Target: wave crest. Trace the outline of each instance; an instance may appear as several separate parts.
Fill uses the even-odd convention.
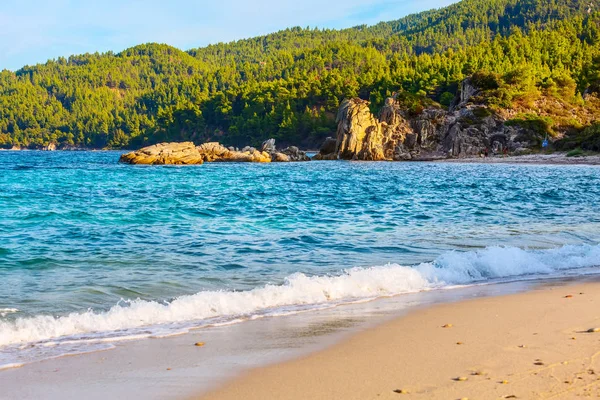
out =
[[[461,285],[481,283],[502,279],[555,275],[593,273],[598,270],[585,271],[581,269],[595,267],[600,264],[600,245],[570,245],[548,250],[526,250],[509,247],[493,247],[471,252],[451,252],[443,254],[434,261],[410,267],[393,264],[376,267],[348,269],[338,276],[308,276],[299,272],[289,276],[282,285],[268,285],[247,291],[206,291],[177,298],[170,302],[144,301],[140,300],[126,301],[116,305],[106,312],[97,313],[92,310],[57,317],[42,315],[0,322],[0,347],[80,335],[105,333],[117,338],[136,328],[153,327],[168,324],[178,324],[217,318],[230,319],[268,314],[285,308],[288,312],[318,306],[333,306],[341,303]]]

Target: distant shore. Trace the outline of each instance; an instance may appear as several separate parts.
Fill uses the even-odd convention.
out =
[[[549,398],[569,399],[575,396],[600,396],[600,359],[598,351],[600,332],[587,332],[600,326],[600,283],[586,283],[569,286],[546,285],[527,293],[470,300],[453,304],[444,304],[417,311],[384,325],[356,335],[329,349],[298,360],[255,370],[217,391],[200,398],[204,400],[257,399],[400,399],[476,399],[509,398],[520,399]]]
[[[435,160],[436,162],[459,163],[475,163],[498,164],[509,164],[513,163],[526,164],[544,164],[567,165],[600,165],[600,154],[572,157],[567,157],[567,153],[561,152],[555,152],[557,153],[545,154],[537,154],[513,156],[502,156],[480,157],[444,159]]]

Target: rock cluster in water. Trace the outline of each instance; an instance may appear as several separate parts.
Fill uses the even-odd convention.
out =
[[[491,111],[487,106],[471,102],[480,91],[467,79],[462,83],[460,92],[455,102],[448,111],[437,107],[428,107],[416,116],[401,108],[396,97],[387,98],[377,118],[369,108],[369,102],[358,98],[343,100],[337,115],[337,136],[327,139],[314,159],[327,160],[339,159],[372,161],[387,160],[402,161],[477,156],[485,152],[501,154],[505,151],[518,154],[526,153],[534,143],[530,133],[519,127],[505,125],[505,119]]]
[[[166,164],[181,165],[188,165],[201,164],[205,162],[256,162],[260,163],[310,161],[306,153],[293,146],[280,151],[276,150],[275,140],[271,139],[263,143],[261,150],[247,146],[240,150],[232,147],[228,148],[216,142],[205,143],[198,146],[191,142],[173,143],[163,143],[150,146],[124,154],[120,157],[120,162],[131,164],[162,165]]]

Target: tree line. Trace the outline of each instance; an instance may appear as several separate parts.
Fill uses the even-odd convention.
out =
[[[293,28],[256,38],[212,45],[185,52],[163,44],[143,44],[118,53],[88,54],[60,58],[13,72],[5,70],[0,73],[0,147],[18,146],[35,148],[54,143],[60,147],[113,148],[131,148],[163,141],[191,140],[197,142],[217,140],[226,145],[255,145],[272,136],[280,143],[314,147],[335,131],[335,113],[342,98],[357,97],[370,100],[375,112],[392,93],[405,93],[406,107],[418,112],[420,107],[433,101],[443,106],[449,106],[461,81],[469,76],[488,77],[488,102],[491,108],[504,109],[517,108],[542,97],[555,98],[577,110],[569,126],[581,131],[590,123],[589,116],[599,111],[584,96],[598,90],[600,79],[600,10],[588,1],[559,0],[464,0],[446,8],[419,13],[394,21],[340,30]],[[570,123],[565,115],[550,116],[550,127]]]

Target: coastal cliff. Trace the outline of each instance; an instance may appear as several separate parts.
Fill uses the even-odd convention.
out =
[[[369,102],[356,98],[343,100],[337,115],[337,134],[335,138],[328,138],[315,158],[321,160],[341,159],[370,161],[389,160],[397,161],[471,157],[486,153],[493,154],[527,154],[544,139],[538,130],[509,123],[506,117],[497,112],[476,97],[482,92],[470,79],[466,79],[461,85],[453,103],[447,111],[436,105],[431,105],[415,114],[404,108],[396,95],[387,99],[378,116],[373,115],[369,107]]]

